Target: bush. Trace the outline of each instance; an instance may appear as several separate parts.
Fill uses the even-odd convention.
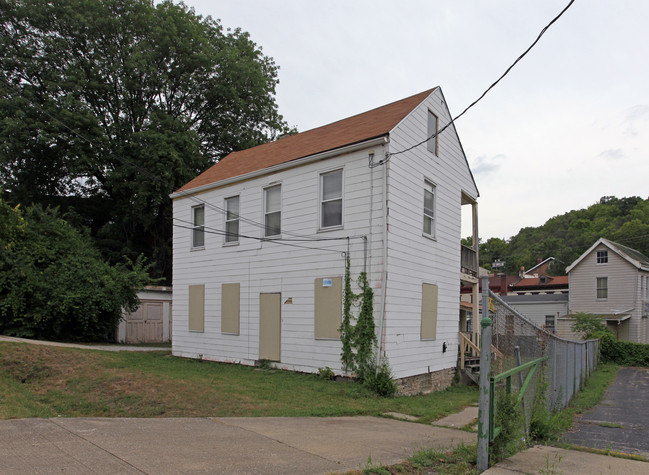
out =
[[[601,358],[602,362],[610,362],[625,366],[649,366],[649,345],[617,340],[613,335],[605,335],[601,338],[600,349]]]
[[[397,390],[397,386],[392,376],[391,369],[387,361],[384,358],[377,370],[376,363],[369,364],[362,383],[370,390],[381,397],[391,397],[395,395]]]
[[[110,266],[102,260],[98,251],[91,246],[88,236],[81,233],[59,216],[57,210],[36,206],[27,208],[23,213],[19,208],[11,208],[0,199],[0,250],[0,333],[26,338],[65,340],[96,340],[103,339],[114,330],[122,315],[122,309],[134,311],[138,304],[135,288],[142,287],[148,279],[146,268],[140,258],[128,268],[124,265]]]
[[[603,337],[605,335],[609,335],[613,336],[613,333],[607,327],[603,319],[599,316],[594,314],[580,312],[572,315],[573,321],[572,327],[573,331],[581,334],[584,339],[595,339]]]

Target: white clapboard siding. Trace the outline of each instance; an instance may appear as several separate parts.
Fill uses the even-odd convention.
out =
[[[310,249],[242,238],[238,245],[224,245],[224,236],[206,233],[204,250],[191,250],[191,230],[175,227],[174,232],[174,312],[179,315],[174,320],[173,352],[177,355],[211,360],[253,364],[259,357],[259,293],[264,292],[281,292],[281,360],[278,366],[289,369],[313,372],[326,365],[338,372],[342,372],[340,360],[341,345],[339,340],[315,340],[314,335],[314,282],[315,278],[344,276],[345,259],[342,253],[347,251],[347,240],[293,243]],[[297,235],[324,238],[369,235],[368,260],[371,284],[380,287],[382,266],[383,224],[382,171],[367,169],[368,150],[363,150],[202,193],[196,197],[223,210],[225,197],[240,195],[240,235],[263,237],[263,228],[246,220],[263,223],[263,188],[270,184],[281,183],[282,238],[293,238]],[[343,167],[344,201],[344,229],[319,233],[319,173]],[[220,332],[221,283],[241,283],[240,335],[225,335]],[[188,285],[205,284],[205,332],[189,332],[187,319]],[[350,239],[353,281],[363,268],[363,240]],[[205,224],[207,228],[225,229],[224,212],[206,205]],[[189,198],[179,198],[174,201],[174,215],[191,222],[191,207],[198,204]],[[370,196],[369,172],[373,174],[374,196]],[[368,222],[372,206],[372,225]]]
[[[368,155],[371,149],[377,157],[384,157],[386,151],[401,150],[426,138],[428,108],[440,118],[440,128],[451,119],[440,90],[436,90],[390,132],[389,145],[376,146],[200,193],[196,197],[209,203],[204,211],[206,228],[225,229],[224,198],[239,195],[242,218],[239,223],[241,235],[263,237],[263,229],[253,222],[263,223],[263,188],[272,184],[281,184],[282,238],[293,238],[299,235],[326,238],[351,236],[349,244],[353,285],[366,262],[370,284],[374,290],[374,316],[378,326],[385,291],[385,317],[381,345],[396,379],[456,367],[459,313],[461,197],[463,192],[476,199],[478,193],[454,127],[440,135],[438,142],[439,156],[433,156],[423,145],[409,152],[393,156],[387,166],[368,168]],[[253,364],[259,357],[259,293],[264,292],[281,292],[281,355],[278,367],[313,372],[325,365],[341,373],[340,340],[315,340],[314,335],[314,279],[343,276],[348,240],[293,243],[298,247],[244,238],[236,245],[224,245],[224,236],[206,233],[204,250],[191,250],[191,230],[174,227],[174,288],[173,353],[180,356]],[[318,230],[320,173],[343,168],[344,229],[322,232]],[[221,287],[222,283],[240,283],[240,335],[223,335],[220,331]],[[437,338],[423,342],[420,337],[422,292],[422,283],[436,284],[438,288]],[[205,332],[188,332],[188,285],[205,284]],[[435,222],[436,240],[422,236],[424,179],[436,184]],[[184,197],[174,199],[174,216],[190,222],[194,200]],[[385,219],[388,224],[387,259],[384,263]],[[356,237],[367,235],[367,255],[364,261],[364,242]],[[388,176],[386,205],[384,174]]]
[[[612,314],[624,312],[631,315],[629,326],[629,340],[642,343],[649,343],[647,332],[646,318],[642,318],[642,302],[640,278],[639,270],[628,261],[603,244],[596,247],[580,262],[569,273],[570,288],[569,299],[569,307],[571,313],[583,312],[599,314]],[[604,300],[597,300],[596,289],[596,277],[608,277],[608,297]],[[608,250],[608,264],[597,264],[596,257],[598,250]]]
[[[393,156],[389,164],[388,193],[389,208],[388,263],[389,274],[387,287],[385,347],[394,375],[399,378],[456,367],[459,321],[460,246],[461,232],[461,192],[477,198],[477,191],[454,129],[450,127],[438,137],[439,156],[434,156],[424,144],[406,153]],[[402,150],[426,137],[429,108],[439,117],[440,128],[450,120],[450,115],[438,88],[390,133],[390,151]],[[436,284],[438,288],[437,336],[435,340],[420,340],[422,289],[422,283]],[[435,184],[435,240],[423,236],[423,204],[425,179]],[[447,349],[443,354],[443,342]]]

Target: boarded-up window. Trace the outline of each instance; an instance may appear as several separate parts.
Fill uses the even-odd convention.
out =
[[[189,285],[189,300],[188,323],[188,327],[189,331],[204,332],[204,305],[205,285]]]
[[[342,277],[335,277],[333,278],[319,278],[315,279],[314,299],[315,329],[315,339],[340,339],[340,328],[342,320]]]
[[[424,283],[422,286],[422,302],[421,325],[421,339],[425,340],[436,339],[438,307],[438,286],[433,284],[428,284]]]
[[[240,283],[230,283],[228,284],[222,284],[221,318],[221,333],[235,334],[238,335],[240,331]]]

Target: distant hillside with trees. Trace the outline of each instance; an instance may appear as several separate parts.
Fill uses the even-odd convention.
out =
[[[550,219],[543,226],[522,228],[518,233],[510,239],[490,238],[480,244],[480,265],[490,270],[495,259],[505,261],[505,266],[496,270],[515,275],[522,266],[528,269],[535,265],[539,258],[555,257],[555,261],[547,272],[551,275],[565,275],[565,269],[598,239],[603,237],[632,248],[649,256],[649,199],[645,200],[639,197],[618,198],[613,196],[603,196],[599,202],[585,209],[573,210]]]

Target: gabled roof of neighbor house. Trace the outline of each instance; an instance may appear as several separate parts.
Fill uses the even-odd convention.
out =
[[[649,271],[649,258],[640,252],[628,247],[603,238],[601,238],[596,242],[584,253],[567,268],[565,272],[569,272],[576,266],[598,246],[602,243],[604,245],[634,266],[639,269]]]
[[[386,135],[417,106],[422,103],[437,87],[351,117],[326,125],[241,151],[232,152],[210,168],[177,190],[174,194],[201,187],[313,155],[366,141]]]

